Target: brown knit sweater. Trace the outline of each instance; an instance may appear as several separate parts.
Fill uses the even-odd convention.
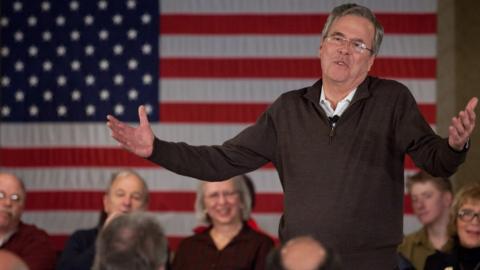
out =
[[[319,104],[321,80],[312,86],[283,94],[260,116],[257,122],[220,146],[191,146],[184,143],[172,143],[155,139],[153,155],[148,159],[176,173],[206,180],[221,180],[256,169],[270,161],[276,166],[284,191],[284,213],[279,230],[281,240],[287,240],[295,236],[309,234],[317,237],[325,244],[341,254],[346,269],[393,269],[395,263],[395,251],[402,238],[404,179],[404,154],[409,154],[417,165],[435,176],[450,176],[464,160],[467,153],[453,151],[448,145],[448,141],[437,136],[422,116],[413,97],[407,88],[396,81],[367,77],[358,88],[352,102],[337,122],[333,136],[329,137],[331,129],[325,114]]]

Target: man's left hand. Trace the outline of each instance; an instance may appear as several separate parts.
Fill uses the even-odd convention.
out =
[[[475,120],[476,116],[474,110],[477,105],[478,101],[478,97],[473,97],[468,103],[465,108],[465,110],[460,111],[458,115],[452,118],[451,124],[449,127],[449,133],[448,142],[450,146],[454,149],[458,151],[462,151],[469,139],[474,129],[475,125]]]

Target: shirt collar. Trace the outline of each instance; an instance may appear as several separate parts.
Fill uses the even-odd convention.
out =
[[[18,229],[15,229],[5,234],[3,238],[2,236],[0,239],[0,247],[4,247],[2,246],[8,242],[8,241],[13,235],[17,230]]]
[[[336,115],[341,116],[346,109],[352,101],[353,98],[358,88],[358,87],[354,89],[343,99],[339,101],[335,110],[332,109],[330,102],[326,99],[323,84],[322,86],[320,96],[320,105],[324,110],[329,117]]]

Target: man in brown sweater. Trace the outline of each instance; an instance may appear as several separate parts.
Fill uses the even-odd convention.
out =
[[[299,235],[312,235],[339,254],[346,269],[394,269],[396,265],[396,247],[402,241],[404,176],[404,160],[406,153],[411,156],[416,165],[435,176],[450,176],[465,159],[470,137],[475,125],[475,108],[479,99],[473,97],[464,110],[452,119],[448,138],[443,139],[436,135],[422,116],[412,95],[405,86],[397,82],[368,76],[368,72],[373,64],[383,38],[383,28],[368,8],[353,4],[346,4],[334,8],[324,27],[319,52],[322,69],[322,78],[312,86],[282,94],[260,117],[257,122],[220,146],[191,146],[187,144],[166,142],[155,137],[151,129],[143,105],[139,109],[140,126],[133,128],[108,115],[108,125],[114,138],[126,149],[179,174],[212,181],[225,179],[254,170],[269,162],[273,163],[278,171],[284,192],[284,213],[279,230],[281,240],[285,241]]]

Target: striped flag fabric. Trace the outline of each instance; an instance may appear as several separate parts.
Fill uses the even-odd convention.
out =
[[[28,191],[24,220],[46,230],[60,251],[66,239],[74,230],[96,226],[101,207],[103,193],[113,172],[127,168],[135,170],[146,179],[151,191],[150,208],[162,222],[174,249],[181,238],[191,235],[197,223],[193,211],[197,180],[177,175],[120,149],[111,137],[105,123],[105,117],[109,113],[136,126],[138,105],[145,104],[155,134],[164,140],[183,141],[195,145],[221,144],[255,121],[256,117],[277,97],[284,92],[313,84],[320,76],[320,65],[317,55],[323,25],[331,9],[344,1],[290,0],[194,0],[50,1],[3,0],[0,21],[0,170],[14,173],[23,179]],[[372,9],[385,28],[386,37],[370,74],[398,80],[409,87],[427,121],[435,128],[436,117],[436,18],[437,0],[364,0],[358,2]],[[263,230],[276,237],[279,219],[283,208],[282,191],[274,166],[268,165],[248,174],[254,181],[257,191],[257,203],[253,216]],[[404,232],[410,232],[420,227],[413,215],[406,196]],[[417,170],[408,157],[405,164],[405,176]]]

